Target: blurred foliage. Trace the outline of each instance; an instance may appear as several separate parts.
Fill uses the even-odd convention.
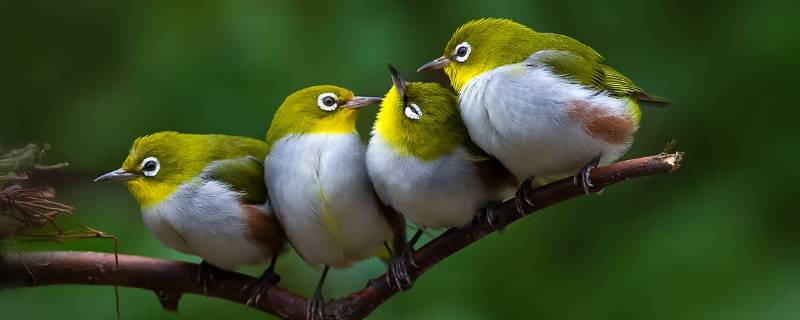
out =
[[[373,319],[421,318],[647,319],[800,319],[800,218],[795,207],[798,108],[789,96],[797,82],[800,30],[796,2],[779,0],[707,2],[689,1],[500,1],[378,2],[362,0],[315,3],[307,1],[24,1],[0,0],[0,147],[19,147],[30,141],[46,141],[55,146],[50,157],[71,162],[71,176],[54,181],[63,200],[77,207],[76,218],[120,237],[121,253],[198,261],[161,246],[143,226],[135,202],[121,185],[92,185],[91,177],[118,167],[135,137],[158,130],[235,134],[262,137],[281,98],[304,86],[327,83],[345,86],[365,95],[381,95],[391,84],[384,64],[392,62],[411,80],[445,81],[441,73],[414,74],[413,69],[437,56],[454,28],[471,18],[491,16],[508,17],[540,30],[571,35],[598,50],[617,68],[652,93],[672,98],[674,105],[665,109],[645,109],[640,132],[628,158],[656,153],[673,137],[688,155],[682,169],[672,175],[633,181],[609,189],[601,196],[584,197],[547,210],[482,241],[442,263],[420,279],[412,291],[398,295],[374,313]],[[0,306],[4,319],[111,318],[115,312],[111,287],[62,286],[0,292]],[[180,314],[164,313],[151,292],[121,288],[122,317],[129,319],[154,318],[172,319],[263,318],[261,313],[230,303],[198,296],[185,296]],[[368,261],[346,271],[332,273],[325,293],[328,298],[344,295],[383,271],[380,262]],[[285,286],[308,295],[319,276],[292,253],[277,265]],[[27,249],[113,250],[106,241],[84,240],[60,245],[38,244]],[[367,135],[375,109],[361,115],[360,130]]]

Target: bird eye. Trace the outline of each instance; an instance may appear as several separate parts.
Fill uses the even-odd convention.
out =
[[[413,120],[417,120],[421,118],[421,114],[422,112],[420,108],[417,104],[413,103],[410,103],[405,106],[404,112],[406,117]]]
[[[455,59],[456,61],[460,62],[464,62],[468,59],[471,52],[471,46],[466,42],[462,42],[461,44],[457,45],[454,51]]]
[[[337,105],[337,97],[335,94],[331,93],[323,93],[319,95],[317,99],[318,105],[322,110],[328,111],[332,111],[336,109]]]
[[[145,176],[152,177],[156,175],[159,172],[160,168],[160,164],[157,158],[153,157],[148,157],[143,160],[142,165],[142,172]]]

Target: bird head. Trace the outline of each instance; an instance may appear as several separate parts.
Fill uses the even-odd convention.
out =
[[[355,96],[351,90],[331,85],[321,85],[301,89],[289,95],[279,107],[273,119],[267,135],[267,142],[270,146],[276,141],[289,134],[338,133],[348,133],[356,131],[355,125],[359,111],[362,107],[380,102],[382,98]]]
[[[420,67],[417,72],[429,70],[443,69],[450,79],[453,87],[459,92],[472,79],[482,73],[504,65],[522,62],[534,51],[532,47],[535,43],[534,39],[537,33],[528,27],[508,19],[486,18],[467,22],[458,28],[447,43],[444,49],[444,55]]]
[[[142,207],[147,207],[161,202],[174,192],[178,186],[195,177],[211,162],[227,156],[243,156],[247,154],[264,154],[263,142],[254,139],[217,135],[209,135],[187,134],[168,131],[150,134],[136,139],[120,168],[95,178],[95,182],[112,181],[119,181],[125,184],[132,195]],[[238,155],[228,154],[240,150]]]
[[[399,154],[415,156],[420,159],[430,161],[450,152],[467,137],[467,132],[461,121],[456,97],[451,91],[435,83],[409,82],[405,81],[393,66],[389,65],[393,85],[387,93],[380,107],[373,129],[394,148]]]

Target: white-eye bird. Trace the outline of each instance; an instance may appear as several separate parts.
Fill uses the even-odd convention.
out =
[[[470,222],[483,206],[512,197],[518,181],[497,160],[490,157],[473,144],[461,120],[455,94],[436,83],[406,82],[393,66],[389,65],[393,85],[385,96],[375,121],[366,156],[367,168],[376,191],[384,203],[393,207],[420,228],[406,249],[413,249],[413,244],[424,228],[460,227]]]
[[[269,206],[263,176],[263,165],[261,161],[266,155],[267,145],[261,140],[237,136],[188,134],[173,132],[159,132],[136,139],[121,168],[98,177],[95,181],[122,181],[140,205],[144,224],[165,245],[184,253],[198,256],[203,259],[198,277],[205,291],[212,277],[211,267],[230,269],[247,264],[260,264],[270,260],[270,264],[260,279],[242,290],[258,286],[249,303],[257,303],[268,288],[280,279],[274,272],[275,262],[285,242],[285,235]]]
[[[540,33],[511,20],[488,18],[468,22],[457,29],[445,46],[444,55],[420,67],[418,71],[443,68],[454,88],[458,91],[461,116],[474,142],[485,151],[498,159],[519,179],[524,181],[518,193],[527,191],[533,177],[562,177],[578,172],[574,183],[581,184],[587,193],[593,186],[589,178],[590,170],[600,164],[609,163],[617,159],[628,149],[639,126],[640,116],[639,103],[666,104],[664,99],[650,96],[626,77],[603,62],[603,58],[593,49],[567,36],[551,33]]]
[[[307,264],[314,266],[324,265],[324,269],[308,308],[308,318],[321,318],[324,301],[321,292],[329,268],[341,269],[366,258],[387,253],[388,248],[402,248],[405,243],[405,222],[401,216],[379,201],[370,183],[365,163],[365,147],[355,127],[360,108],[380,102],[380,98],[355,96],[351,90],[335,86],[323,85],[302,89],[289,95],[276,111],[266,138],[269,149],[265,164],[265,178],[271,204],[292,245]],[[393,259],[387,275],[408,283],[406,270],[398,270],[404,274],[398,274],[396,268],[401,261]]]

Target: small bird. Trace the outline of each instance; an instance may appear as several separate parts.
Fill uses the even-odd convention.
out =
[[[403,248],[405,241],[405,221],[401,216],[379,201],[370,183],[365,163],[365,147],[355,127],[360,108],[380,102],[380,98],[355,96],[351,90],[335,86],[323,85],[302,89],[289,95],[277,110],[266,137],[269,149],[265,164],[265,178],[271,204],[292,245],[305,262],[313,266],[325,266],[307,311],[308,318],[321,318],[324,304],[321,292],[329,268],[343,269],[358,261],[377,255],[387,254],[389,248]],[[390,261],[387,277],[398,282],[410,283],[405,263],[397,253]]]
[[[512,196],[518,181],[495,159],[490,157],[473,144],[461,120],[455,94],[436,83],[406,82],[394,67],[389,65],[393,85],[386,95],[380,107],[367,150],[366,163],[372,182],[382,201],[396,209],[420,228],[407,247],[407,251],[413,250],[413,244],[425,228],[461,227],[472,221],[477,212],[485,206]]]
[[[242,290],[257,289],[247,304],[257,303],[271,285],[279,281],[278,275],[274,273],[275,264],[286,238],[267,201],[267,191],[263,178],[263,166],[261,161],[266,155],[267,145],[261,140],[236,136],[188,134],[166,131],[137,138],[121,168],[98,177],[94,181],[123,181],[140,205],[144,223],[163,244],[184,253],[196,255],[204,259],[197,277],[206,293],[209,281],[213,280],[212,268],[231,269],[244,264],[260,264],[270,259],[270,264],[259,280]]]
[[[602,58],[595,50],[567,36],[551,33],[541,33],[508,19],[485,18],[468,22],[457,29],[445,46],[444,55],[420,67],[418,72],[443,68],[454,88],[458,91],[461,116],[474,142],[486,152],[500,160],[524,184],[517,190],[518,199],[525,198],[533,177],[562,177],[578,172],[574,181],[576,185],[581,185],[587,193],[594,187],[589,177],[593,167],[615,161],[629,148],[640,123],[639,103],[664,105],[668,103],[665,99],[651,96],[619,72],[604,63]]]

